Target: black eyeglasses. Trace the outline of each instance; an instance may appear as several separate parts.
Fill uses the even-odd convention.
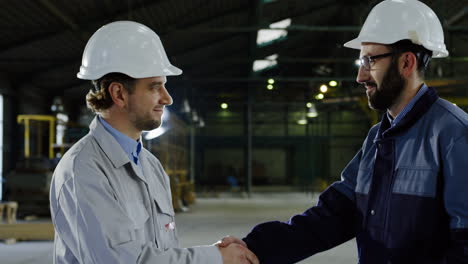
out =
[[[379,54],[381,55],[369,56],[363,56],[359,58],[360,66],[364,68],[364,69],[368,71],[371,69],[371,65],[376,59],[390,56],[394,54],[393,52],[388,52],[390,53]]]

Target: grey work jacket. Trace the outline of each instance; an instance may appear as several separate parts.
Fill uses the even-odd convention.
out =
[[[179,248],[171,198],[169,179],[158,160],[148,151],[143,148],[140,154],[141,170],[132,162],[112,135],[108,133],[96,117],[90,125],[90,133],[77,142],[63,157],[56,168],[51,185],[50,197],[52,220],[55,227],[54,263],[59,264],[79,263],[87,264],[174,263],[188,263],[193,264],[222,263],[222,256],[215,246],[205,246],[189,248]]]

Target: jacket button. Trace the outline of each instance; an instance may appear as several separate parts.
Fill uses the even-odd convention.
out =
[[[373,210],[372,209],[370,213],[372,214],[370,215],[375,215],[375,211]]]

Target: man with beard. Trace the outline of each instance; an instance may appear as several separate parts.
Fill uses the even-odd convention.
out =
[[[373,8],[357,38],[346,43],[346,47],[361,49],[360,66],[357,81],[365,87],[370,108],[386,111],[380,123],[371,128],[360,150],[342,172],[341,181],[334,183],[321,194],[317,205],[285,222],[276,221],[259,224],[242,240],[232,237],[225,237],[219,245],[224,246],[236,243],[245,245],[256,254],[261,263],[294,263],[314,254],[334,247],[356,237],[360,264],[443,264],[468,263],[468,146],[468,115],[453,104],[438,97],[435,90],[424,84],[424,72],[431,57],[447,57],[448,53],[444,44],[442,27],[434,12],[424,4],[415,0],[385,0]]]
[[[149,28],[139,23],[128,21],[119,21],[103,26],[91,37],[86,46],[78,78],[92,81],[94,87],[86,96],[88,107],[98,114],[90,125],[90,132],[70,149],[60,161],[54,173],[50,192],[51,214],[55,229],[54,264],[78,263],[85,264],[123,263],[155,263],[182,264],[233,263],[255,264],[259,262],[249,250],[239,244],[223,248],[204,246],[180,249],[177,236],[169,180],[160,163],[141,143],[141,131],[155,129],[161,125],[161,117],[165,107],[172,104],[172,99],[166,88],[166,76],[182,74],[181,70],[170,64],[158,35]]]

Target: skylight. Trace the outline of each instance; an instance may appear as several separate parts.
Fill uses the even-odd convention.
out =
[[[257,72],[260,71],[261,71],[275,67],[278,63],[277,61],[278,55],[279,54],[273,54],[271,55],[264,58],[266,59],[262,60],[255,60],[253,64],[253,71]]]
[[[262,29],[258,31],[257,38],[257,46],[265,46],[270,44],[276,41],[286,38],[289,32],[285,29],[291,25],[291,20],[292,19],[288,18],[283,20],[273,23],[268,26],[271,28],[277,28],[275,29]]]

